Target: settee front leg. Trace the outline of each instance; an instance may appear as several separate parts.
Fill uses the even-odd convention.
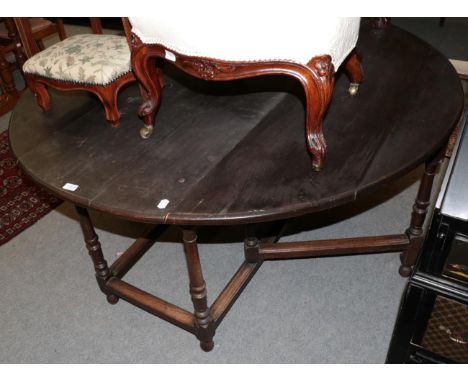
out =
[[[139,116],[143,119],[144,125],[140,130],[140,135],[144,140],[151,136],[154,129],[155,117],[160,104],[163,82],[161,69],[156,66],[156,56],[150,53],[148,46],[144,45],[137,36],[132,34],[132,47],[131,60],[133,71],[140,85],[142,91],[143,101],[138,110]]]
[[[344,70],[350,80],[350,84],[348,92],[352,96],[356,95],[359,89],[360,84],[363,82],[363,74],[361,62],[360,58],[356,51],[357,50],[353,50],[347,58],[344,63]]]
[[[334,84],[334,71],[330,55],[314,57],[307,65],[308,70],[300,77],[304,88],[306,99],[306,137],[308,150],[312,157],[312,166],[315,171],[321,170],[326,153],[326,144],[322,129],[322,125],[323,119],[330,102]]]

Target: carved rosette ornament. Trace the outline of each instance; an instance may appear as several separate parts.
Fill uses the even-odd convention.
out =
[[[314,74],[322,79],[322,81],[329,81],[333,77],[334,73],[334,67],[331,60],[331,56],[327,55],[317,56],[313,58],[308,62],[307,66],[311,69]]]
[[[333,71],[332,66],[333,68],[331,61],[331,57],[327,55],[328,56],[321,56],[313,58],[310,62],[316,70],[318,75],[322,77],[324,76],[331,75]]]
[[[331,58],[328,54],[323,56],[318,56],[311,59],[307,65],[311,70],[314,75],[315,79],[316,86],[318,87],[321,104],[321,107],[327,107],[331,96],[334,84],[334,67],[331,61]]]

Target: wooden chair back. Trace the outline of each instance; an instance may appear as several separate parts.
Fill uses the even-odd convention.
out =
[[[35,54],[44,49],[42,39],[56,33],[59,35],[60,40],[66,39],[66,35],[62,19],[60,18],[56,18],[54,23],[49,24],[49,25],[34,31],[31,24],[34,20],[27,17],[16,17],[14,20],[27,57],[30,57]]]
[[[37,44],[38,39],[37,35],[33,33],[31,26],[31,22],[30,18],[24,17],[18,17],[14,18],[17,29],[24,47],[25,52],[27,57],[31,57],[36,54],[41,50],[41,46]],[[90,23],[93,33],[98,34],[102,34],[102,24],[100,18],[94,17],[90,17]],[[66,37],[62,19],[56,18],[57,31],[61,40]]]
[[[131,47],[131,30],[132,28],[129,20],[128,17],[123,17],[121,18],[124,29],[125,35],[126,36],[129,47]]]

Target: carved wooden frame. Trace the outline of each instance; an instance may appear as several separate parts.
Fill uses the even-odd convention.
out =
[[[314,170],[320,170],[326,153],[326,144],[322,131],[322,120],[330,102],[334,84],[334,68],[329,55],[325,55],[313,57],[305,66],[291,61],[258,61],[254,62],[230,61],[225,61],[208,58],[189,56],[177,53],[159,44],[144,44],[139,37],[132,33],[131,54],[132,65],[136,78],[140,83],[143,96],[143,102],[138,111],[145,125],[140,131],[142,138],[149,138],[154,128],[155,116],[160,104],[163,85],[162,71],[157,65],[156,58],[162,58],[169,59],[179,68],[191,75],[201,79],[218,81],[238,79],[266,75],[285,75],[293,77],[300,81],[305,92],[306,108],[306,124],[305,128],[308,153],[312,156],[312,165]],[[352,82],[350,89],[352,95],[356,94],[359,85],[362,81],[362,70],[358,56],[353,52],[345,62],[345,69]]]
[[[118,109],[118,94],[121,88],[130,82],[135,81],[135,77],[132,72],[129,72],[106,85],[98,85],[79,83],[75,83],[68,81],[64,81],[47,78],[28,73],[25,73],[25,80],[28,87],[36,96],[38,104],[45,113],[50,109],[50,98],[47,87],[49,86],[58,90],[65,91],[88,91],[95,94],[101,102],[104,108],[107,121],[114,127],[118,126],[120,119],[120,113]]]

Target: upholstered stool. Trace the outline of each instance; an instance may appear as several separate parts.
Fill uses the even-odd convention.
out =
[[[104,107],[107,120],[114,126],[118,124],[120,117],[117,102],[117,95],[122,86],[135,79],[131,70],[130,57],[130,50],[126,38],[121,36],[96,34],[83,34],[70,37],[34,55],[25,62],[23,69],[28,87],[36,94],[38,103],[45,112],[50,108],[50,98],[47,90],[47,86],[62,90],[83,90],[92,92],[98,96]]]
[[[152,132],[163,85],[161,69],[157,65],[156,58],[165,58],[187,73],[206,80],[227,80],[273,74],[293,76],[301,82],[305,91],[306,107],[306,139],[314,170],[320,170],[326,151],[326,144],[322,132],[322,120],[331,98],[335,72],[344,62],[344,67],[351,80],[350,93],[355,95],[362,78],[360,62],[354,50],[358,36],[360,18],[323,17],[307,10],[292,6],[262,8],[253,5],[247,9],[231,7],[227,13],[205,12],[210,2],[204,1],[184,4],[183,11],[177,1],[158,4],[158,10],[152,17],[131,17],[132,31],[132,66],[144,92],[144,101],[138,112],[146,124],[140,133],[146,139]]]

